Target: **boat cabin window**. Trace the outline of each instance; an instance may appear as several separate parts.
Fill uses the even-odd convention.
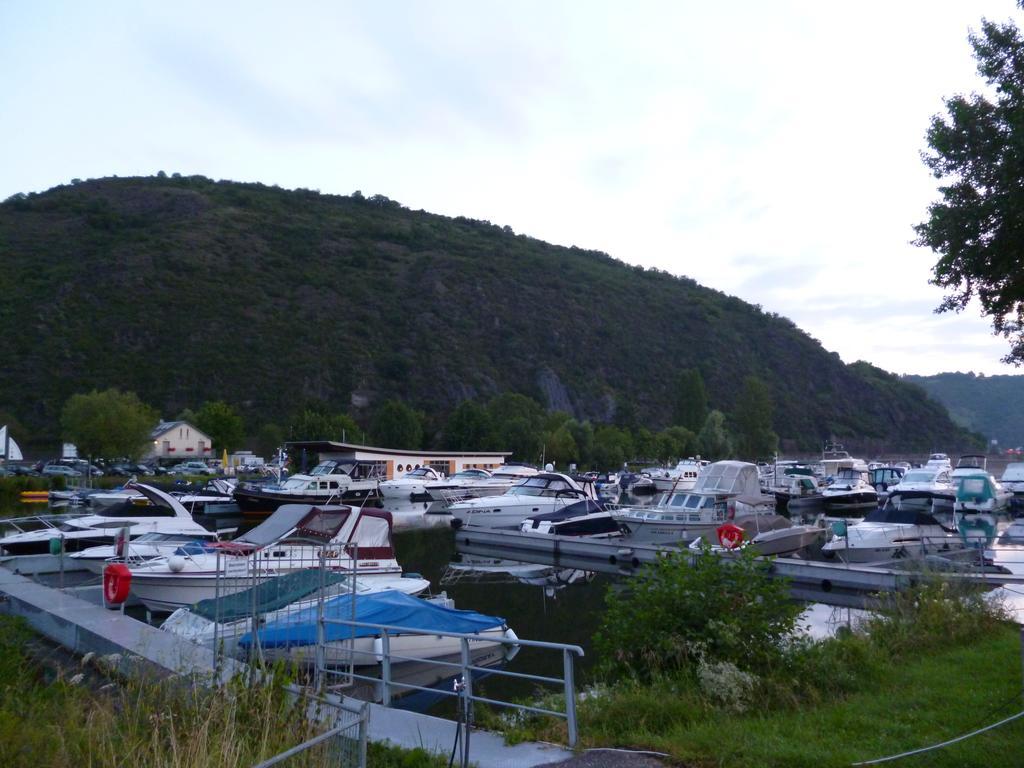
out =
[[[960,479],[959,489],[962,494],[969,495],[975,495],[979,496],[985,494],[987,488],[987,484],[985,478],[979,478],[969,477]]]

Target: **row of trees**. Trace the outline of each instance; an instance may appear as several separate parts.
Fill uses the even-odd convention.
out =
[[[672,425],[657,432],[641,427],[580,421],[561,411],[548,412],[534,399],[518,393],[505,393],[483,403],[466,399],[455,408],[439,430],[429,431],[427,415],[396,399],[381,403],[364,427],[346,413],[332,409],[328,403],[310,402],[296,408],[286,425],[267,423],[250,432],[238,410],[223,401],[207,401],[196,411],[185,409],[176,418],[191,422],[211,436],[214,452],[237,450],[246,444],[267,456],[285,441],[314,440],[339,440],[393,447],[471,451],[476,450],[510,450],[517,460],[614,469],[633,459],[663,462],[694,455],[714,459],[737,456],[749,460],[771,456],[779,441],[772,429],[772,405],[766,385],[756,377],[749,377],[731,417],[710,407],[701,373],[691,369],[679,375],[674,394]],[[112,389],[71,396],[64,408],[61,421],[64,437],[75,443],[85,455],[138,457],[145,449],[159,414],[133,394]]]

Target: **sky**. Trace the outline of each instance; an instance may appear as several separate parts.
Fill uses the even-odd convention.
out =
[[[75,2],[0,0],[0,199],[86,178],[175,172],[339,193],[383,194],[413,209],[483,219],[547,241],[603,251],[623,261],[676,273],[786,316],[848,362],[863,359],[897,373],[1024,373],[999,361],[1009,349],[976,309],[936,316],[943,291],[928,283],[936,254],[913,245],[913,225],[923,221],[938,186],[920,159],[928,122],[950,95],[982,89],[966,36],[982,19],[1023,21],[1012,0],[909,0],[853,3],[793,2],[493,2],[438,0],[431,2]]]

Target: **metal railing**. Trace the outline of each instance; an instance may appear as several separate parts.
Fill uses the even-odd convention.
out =
[[[56,529],[61,523],[86,516],[85,512],[76,512],[74,513],[56,513],[32,515],[0,519],[0,531],[7,531],[12,529],[19,534],[35,530]]]
[[[477,634],[441,631],[322,617],[320,623],[375,630],[380,633],[381,645],[380,661],[381,677],[352,672],[345,673],[355,679],[380,684],[382,689],[381,704],[390,707],[393,688],[424,691],[459,699],[469,703],[480,702],[502,707],[548,715],[567,720],[568,745],[574,748],[578,739],[575,690],[574,658],[584,656],[583,648],[575,645],[519,639],[490,638]],[[517,647],[527,647],[560,651],[563,658],[563,676],[558,678],[477,666],[472,663],[471,642]],[[565,712],[476,695],[473,688],[474,672],[561,686],[565,701]],[[392,637],[397,634],[459,639],[460,662],[392,654],[390,645]],[[413,661],[450,669],[458,673],[461,679],[455,690],[447,691],[395,680],[392,676],[392,663],[396,661]],[[335,671],[322,663],[325,654],[317,653],[318,676],[323,679]]]
[[[327,751],[323,763],[338,766],[364,768],[367,762],[367,740],[369,709],[367,704],[356,705],[343,700],[334,704],[340,711],[333,728],[252,767],[254,768],[270,768],[300,756],[308,756],[308,752],[324,744]]]

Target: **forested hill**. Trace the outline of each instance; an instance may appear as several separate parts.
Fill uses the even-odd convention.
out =
[[[988,376],[957,372],[939,374],[927,377],[907,376],[907,380],[924,388],[931,396],[944,404],[957,422],[991,439],[996,439],[1002,448],[1015,448],[1024,445],[1024,375],[1000,375]]]
[[[748,374],[765,380],[775,403],[774,426],[787,447],[813,449],[826,437],[895,448],[955,448],[972,439],[918,388],[863,362],[847,365],[788,320],[683,278],[627,265],[601,253],[554,246],[486,222],[415,212],[381,196],[327,196],[318,192],[160,175],[152,178],[115,178],[73,183],[40,194],[16,195],[0,205],[0,412],[38,435],[57,435],[60,410],[70,394],[112,386],[134,391],[168,417],[214,398],[241,408],[251,428],[263,420],[282,420],[300,401],[324,400],[364,420],[386,398],[399,397],[424,412],[436,427],[459,400],[515,391],[589,421],[630,421],[659,429],[670,422],[672,388],[682,368],[701,370],[712,407],[730,413]]]

